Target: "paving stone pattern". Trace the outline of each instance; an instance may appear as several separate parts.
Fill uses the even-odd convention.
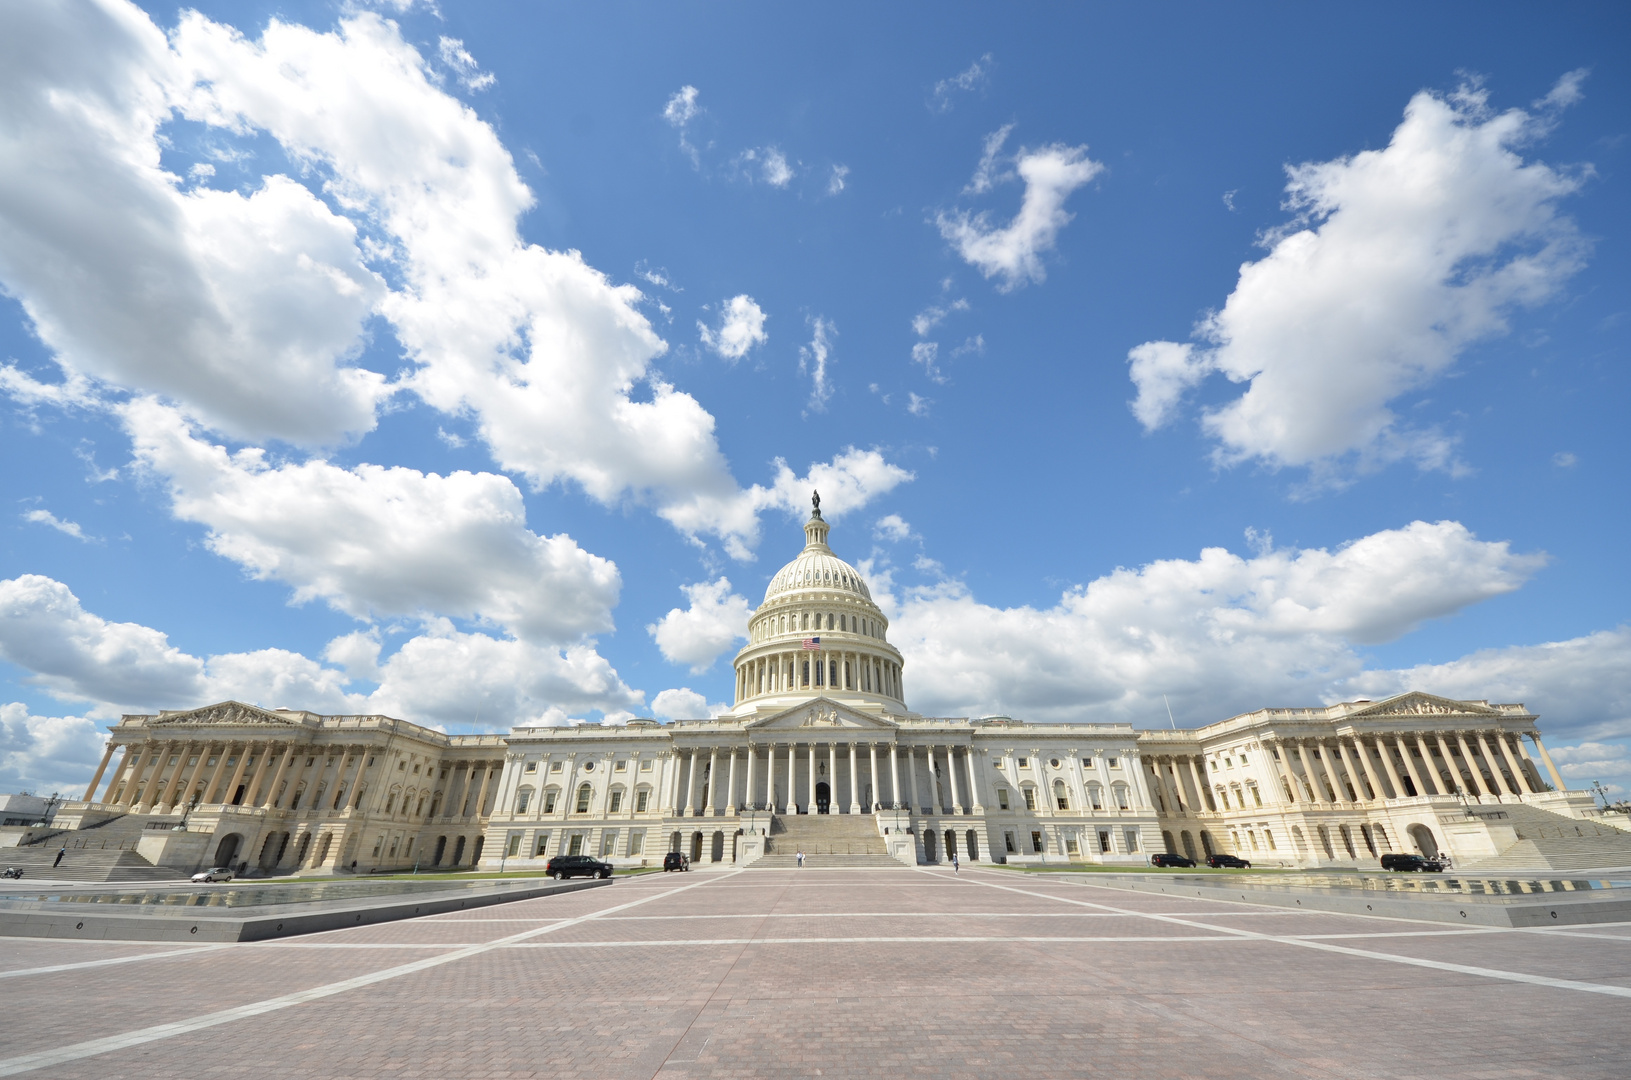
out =
[[[710,871],[625,879],[610,888],[280,941],[209,947],[0,938],[0,1075],[116,1080],[123,1077],[376,1078],[1026,1077],[1485,1078],[1560,1076],[1622,1080],[1631,1074],[1631,998],[1521,980],[1536,977],[1607,988],[1631,988],[1631,926],[1520,930],[1457,927],[1133,893],[1048,877],[992,870],[892,869]],[[241,1006],[254,1014],[199,1027],[198,1019]],[[379,981],[333,992],[334,984],[373,973]],[[1324,943],[1377,955],[1325,952],[1297,942]],[[1442,966],[1411,966],[1388,957],[1426,960]]]

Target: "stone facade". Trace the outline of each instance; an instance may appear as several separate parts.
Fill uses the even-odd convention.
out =
[[[1624,834],[1603,821],[1586,792],[1568,792],[1526,708],[1408,693],[1383,701],[1252,712],[1197,729],[1139,731],[1121,724],[1031,724],[1008,718],[932,718],[906,709],[903,656],[887,641],[888,622],[858,571],[832,553],[818,506],[805,526],[806,548],[773,577],[736,660],[734,708],[710,720],[515,728],[505,735],[452,736],[385,716],[327,716],[225,703],[196,710],[124,717],[82,802],[64,804],[57,821],[82,841],[105,822],[129,817],[151,862],[172,866],[234,863],[268,874],[476,865],[484,869],[541,867],[555,854],[592,854],[618,865],[651,865],[675,849],[700,862],[753,862],[796,845],[823,854],[923,863],[950,859],[1144,865],[1151,853],[1235,854],[1261,865],[1364,865],[1397,850],[1450,854],[1459,864],[1492,858],[1545,830]]]

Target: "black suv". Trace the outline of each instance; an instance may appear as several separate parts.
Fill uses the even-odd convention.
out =
[[[1444,869],[1443,863],[1417,854],[1405,853],[1392,853],[1382,855],[1380,861],[1383,870],[1398,871],[1419,871],[1438,872]]]
[[[1206,861],[1208,866],[1214,868],[1250,868],[1252,864],[1248,861],[1229,854],[1220,853],[1209,856]]]
[[[665,854],[662,868],[664,872],[673,871],[688,871],[690,867],[690,858],[683,853],[674,851]]]
[[[611,878],[614,868],[611,864],[586,855],[559,855],[549,860],[545,869],[547,875],[557,880],[580,876]]]
[[[1180,855],[1167,853],[1158,853],[1151,856],[1151,865],[1157,867],[1195,867],[1195,861]]]

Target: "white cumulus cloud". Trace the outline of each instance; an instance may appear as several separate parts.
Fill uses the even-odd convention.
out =
[[[951,242],[961,257],[988,279],[997,278],[999,291],[1011,291],[1030,282],[1042,282],[1046,276],[1040,255],[1054,247],[1060,230],[1075,217],[1063,207],[1070,194],[1102,172],[1105,166],[1087,157],[1087,147],[1055,143],[1032,150],[1021,148],[1014,159],[1013,173],[1025,183],[1020,211],[1005,225],[993,224],[987,211],[972,215],[965,211],[941,212],[934,219],[944,239]],[[983,192],[1005,177],[995,175],[998,151],[1008,131],[1006,127],[990,138],[970,192]]]
[[[22,516],[23,520],[51,528],[84,542],[90,542],[93,538],[86,535],[78,523],[57,518],[52,512],[41,508],[36,508],[24,512]]]
[[[734,593],[728,579],[722,577],[714,581],[697,583],[681,587],[688,600],[688,607],[671,609],[660,621],[647,627],[665,658],[671,662],[687,664],[695,675],[703,672],[739,640],[745,640],[745,628],[754,608],[747,599]]]
[[[662,690],[653,700],[652,710],[653,716],[669,719],[702,719],[717,716],[729,709],[729,705],[722,703],[708,703],[705,696],[686,687]]]
[[[732,361],[740,360],[754,347],[769,340],[764,327],[768,316],[749,295],[740,294],[724,302],[722,306],[720,324],[716,331],[700,321],[697,325],[702,344],[723,358]]]
[[[23,702],[0,703],[0,788],[7,792],[28,792],[38,795],[57,793],[69,799],[80,799],[103,751],[108,735],[89,717],[34,715]]]
[[[812,332],[812,339],[808,345],[800,347],[799,369],[801,374],[808,374],[812,383],[808,404],[815,411],[824,411],[833,391],[828,376],[827,367],[831,349],[831,338],[837,336],[836,327],[824,317],[816,316],[809,320]]]
[[[1434,429],[1414,429],[1400,422],[1389,403],[1442,377],[1471,343],[1505,332],[1512,308],[1548,299],[1584,262],[1586,246],[1558,203],[1580,187],[1581,176],[1520,155],[1555,122],[1549,113],[1491,112],[1485,91],[1466,88],[1448,97],[1424,91],[1413,97],[1386,148],[1288,168],[1287,203],[1299,216],[1266,237],[1270,254],[1241,268],[1238,284],[1222,309],[1201,322],[1194,343],[1148,342],[1130,351],[1131,377],[1139,393],[1132,410],[1147,430],[1157,429],[1179,413],[1184,392],[1216,372],[1248,387],[1238,397],[1203,414],[1202,427],[1217,443],[1215,458],[1222,463],[1256,460],[1272,466],[1311,466],[1327,470],[1347,456],[1361,467],[1407,458],[1426,468],[1455,468],[1453,440]]]

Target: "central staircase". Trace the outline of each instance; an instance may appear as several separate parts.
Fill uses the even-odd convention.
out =
[[[1496,819],[1490,824],[1511,825],[1519,839],[1494,857],[1456,865],[1456,871],[1551,870],[1579,871],[1598,868],[1631,866],[1631,833],[1611,825],[1557,814],[1539,807],[1518,803],[1503,803],[1498,807],[1485,807],[1480,810],[1504,813],[1506,819]]]
[[[797,852],[804,851],[807,867],[863,867],[894,868],[903,865],[890,855],[874,818],[870,815],[815,814],[811,815],[773,816],[766,854],[751,864],[755,868],[784,868],[797,866]]]

